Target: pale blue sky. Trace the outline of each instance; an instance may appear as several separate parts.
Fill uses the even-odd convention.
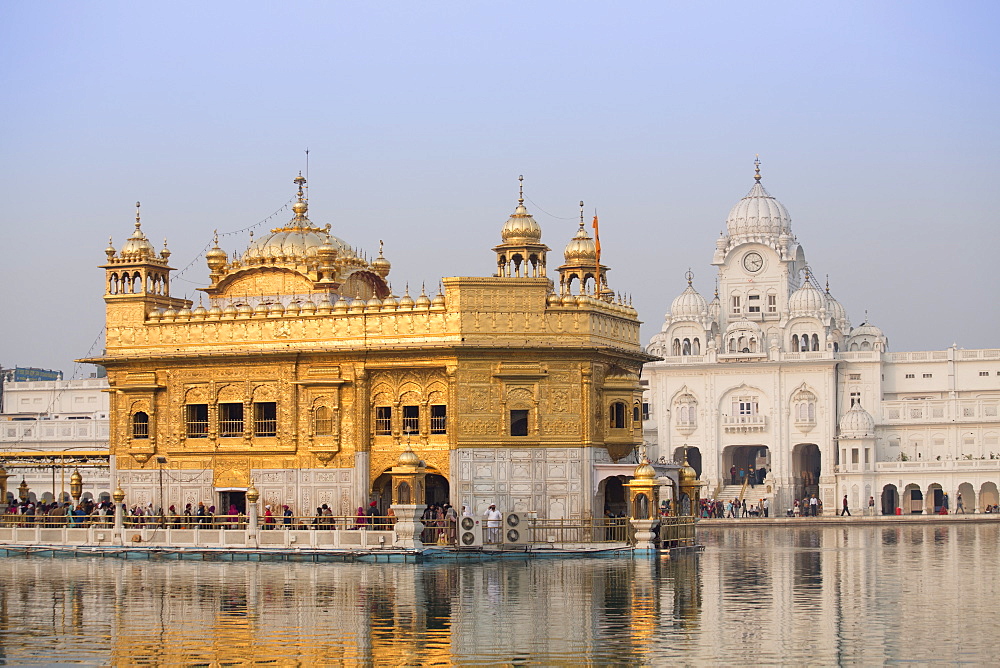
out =
[[[103,324],[103,249],[112,234],[118,246],[130,232],[135,200],[143,202],[143,230],[159,245],[168,236],[174,267],[185,267],[218,230],[233,231],[261,221],[288,200],[310,147],[311,218],[373,254],[384,238],[395,290],[452,275],[489,275],[495,268],[492,248],[516,200],[517,174],[524,174],[528,203],[558,261],[575,228],[579,199],[601,214],[602,245],[613,288],[630,294],[644,321],[644,343],[658,328],[690,265],[703,295],[713,292],[713,245],[731,206],[751,188],[754,153],[761,154],[764,185],[791,210],[794,230],[816,274],[825,275],[855,324],[869,317],[886,331],[893,351],[998,346],[997,184],[1000,179],[1000,52],[996,46],[1000,9],[996,2],[726,3],[502,3],[8,2],[0,5],[0,180],[2,237],[0,363],[60,368],[72,375],[72,358],[86,355]],[[201,259],[172,288],[193,296],[208,274]],[[223,237],[226,251],[243,251],[247,236]]]

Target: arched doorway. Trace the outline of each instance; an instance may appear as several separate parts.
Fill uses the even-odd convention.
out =
[[[959,486],[957,491],[961,499],[963,506],[963,512],[974,512],[977,507],[976,502],[976,496],[974,488],[970,483],[962,483]],[[958,499],[957,497],[954,506],[956,513],[958,510]]]
[[[675,449],[674,454],[674,461],[680,464],[684,461],[685,453],[685,448],[687,451],[687,457],[688,463],[695,471],[698,478],[700,479],[702,472],[702,456],[699,447],[688,447],[686,446]]]
[[[881,496],[881,506],[883,515],[894,515],[896,507],[899,507],[899,495],[898,490],[894,484],[884,485]]]
[[[437,473],[427,473],[425,480],[425,498],[424,503],[427,505],[435,504],[442,505],[446,503],[450,503],[450,487],[447,478]]]
[[[935,483],[929,486],[926,492],[925,497],[926,502],[925,511],[929,514],[938,514],[945,505],[945,497],[942,485]]]
[[[727,484],[741,484],[753,471],[753,476],[751,481],[753,485],[762,484],[770,467],[769,447],[762,445],[742,445],[740,446],[727,446],[723,452],[723,469],[722,474]]]
[[[909,514],[919,514],[923,513],[923,494],[918,485],[912,484],[905,486],[903,498],[907,505],[903,507],[903,512]]]
[[[392,502],[392,481],[390,473],[387,471],[380,475],[373,481],[370,494],[369,503],[372,501],[376,502],[377,515],[385,515]],[[368,504],[365,505],[365,512],[368,508]]]
[[[794,446],[792,454],[793,474],[795,480],[796,498],[803,498],[808,497],[814,494],[819,496],[819,479],[822,474],[821,453],[817,444],[811,443],[802,443]]]
[[[992,482],[988,482],[983,484],[980,490],[980,494],[979,505],[977,506],[981,512],[986,510],[987,506],[995,506],[999,503],[998,499],[1000,496],[996,483]]]
[[[450,503],[450,486],[446,477],[436,472],[428,471],[424,481],[425,493],[423,499],[416,499],[415,502],[426,505]],[[392,502],[392,480],[390,472],[386,471],[377,477],[372,484],[370,501],[375,501],[378,511],[377,515],[385,515]]]
[[[627,495],[625,494],[624,482],[620,476],[613,476],[599,482],[599,492],[603,497],[603,503],[602,512],[605,517],[609,515],[615,517],[626,517],[628,513]]]

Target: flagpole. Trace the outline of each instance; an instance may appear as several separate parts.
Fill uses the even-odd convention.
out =
[[[600,266],[601,248],[599,238],[599,233],[598,216],[595,209],[595,213],[592,225],[595,233],[596,262],[595,285],[595,297],[599,299],[601,294],[600,285],[601,279]]]

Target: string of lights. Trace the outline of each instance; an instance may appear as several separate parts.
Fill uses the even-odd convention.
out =
[[[217,233],[218,238],[233,236],[245,233],[260,227],[283,212],[288,210],[290,205],[296,200],[295,195],[270,215],[254,224],[243,228],[231,231]],[[184,278],[183,275],[197,263],[216,243],[214,235],[213,238],[205,244],[200,252],[186,265],[181,269],[172,275],[172,280],[181,280],[198,286],[202,283]]]

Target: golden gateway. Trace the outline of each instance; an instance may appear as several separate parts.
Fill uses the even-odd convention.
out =
[[[142,231],[137,207],[135,230],[120,249],[106,248],[106,352],[85,361],[106,366],[111,389],[111,452],[117,477],[131,504],[162,505],[213,504],[224,514],[232,503],[241,509],[252,478],[265,504],[290,506],[296,515],[310,515],[322,503],[347,516],[374,499],[383,512],[390,502],[388,469],[410,448],[428,465],[426,502],[469,506],[480,515],[491,502],[506,512],[535,510],[541,518],[585,518],[625,508],[621,477],[636,466],[616,463],[641,443],[639,370],[650,357],[640,350],[637,314],[610,290],[596,244],[582,224],[566,248],[557,291],[546,273],[547,248],[541,241],[541,228],[524,207],[523,195],[501,231],[493,277],[446,277],[437,296],[394,296],[386,280],[391,265],[381,253],[369,262],[325,227],[310,222],[300,174],[293,218],[231,259],[217,244],[206,254],[211,284],[203,289],[210,307],[170,296],[169,250],[156,251]]]

